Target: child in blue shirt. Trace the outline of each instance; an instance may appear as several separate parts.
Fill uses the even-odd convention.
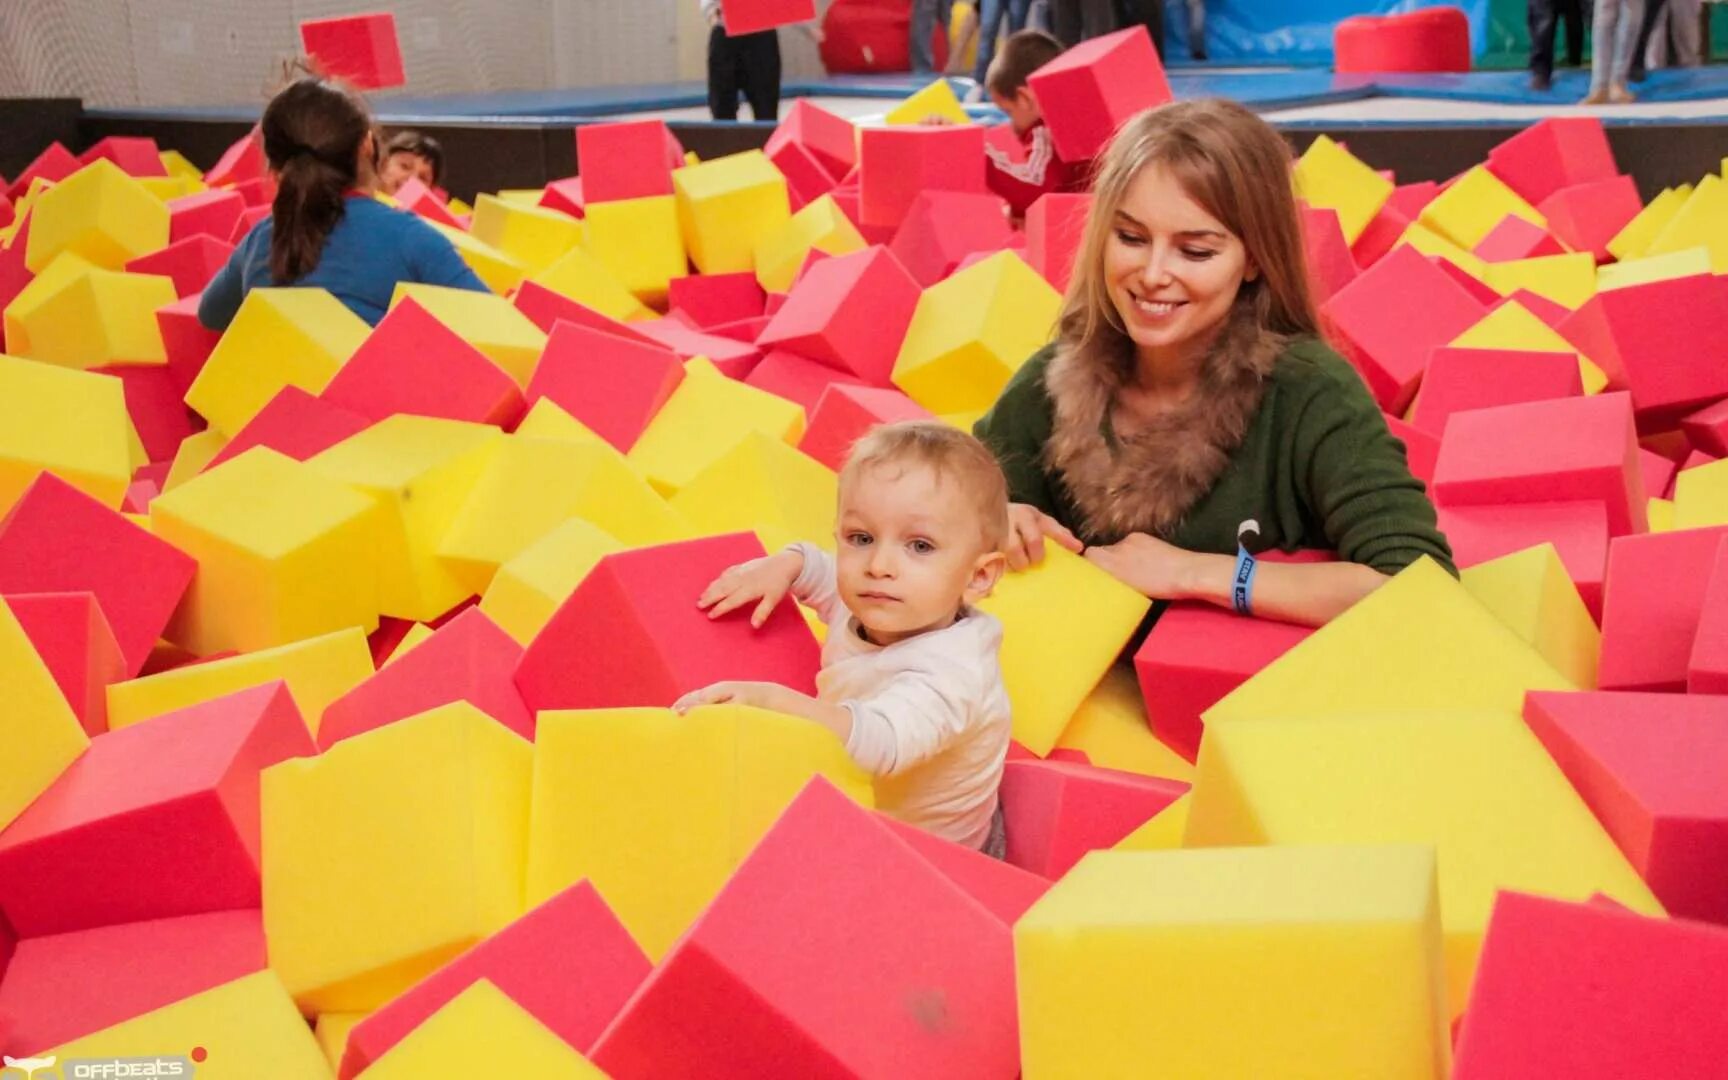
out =
[[[460,257],[450,242],[417,216],[382,205],[374,197],[374,128],[367,108],[353,93],[325,79],[301,78],[276,95],[264,112],[261,129],[266,157],[278,185],[271,216],[257,223],[204,291],[198,317],[206,328],[221,331],[231,323],[247,292],[256,287],[300,286],[324,288],[373,326],[383,317],[398,282],[414,282],[484,291],[486,287]]]

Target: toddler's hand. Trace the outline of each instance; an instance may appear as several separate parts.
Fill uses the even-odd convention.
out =
[[[681,715],[696,707],[727,703],[769,708],[768,703],[777,687],[772,683],[740,681],[728,681],[716,683],[704,688],[685,694],[672,705],[673,710]]]
[[[757,604],[750,618],[752,627],[760,628],[777,605],[785,596],[803,568],[803,558],[795,551],[785,551],[730,567],[711,583],[698,600],[697,606],[706,611],[712,620],[752,602]]]

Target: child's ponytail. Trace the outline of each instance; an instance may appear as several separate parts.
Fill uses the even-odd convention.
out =
[[[301,78],[279,93],[266,110],[261,125],[266,157],[277,174],[278,187],[272,208],[271,276],[276,285],[291,284],[316,268],[328,236],[344,216],[346,192],[358,184],[361,149],[372,128],[366,108],[353,93],[318,78]]]

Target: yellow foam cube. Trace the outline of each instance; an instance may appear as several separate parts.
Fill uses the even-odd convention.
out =
[[[1652,497],[1647,500],[1647,513],[1650,532],[1654,533],[1675,531],[1675,504],[1670,500],[1662,498]]]
[[[1463,586],[1479,602],[1515,632],[1563,676],[1584,691],[1596,688],[1601,634],[1552,544],[1544,544],[1467,568],[1460,573]]]
[[[697,356],[686,363],[684,378],[626,455],[656,489],[668,497],[689,483],[753,432],[791,444],[802,436],[806,418],[801,406],[723,375],[705,359]]]
[[[1397,243],[1413,247],[1423,255],[1444,259],[1486,285],[1491,264],[1467,249],[1460,246],[1447,237],[1419,221],[1409,224]]]
[[[4,829],[82,753],[90,742],[53,677],[4,599],[0,599],[0,683],[6,687],[6,708],[0,712],[0,744],[5,747],[5,767],[0,769],[0,831]]]
[[[498,365],[522,387],[526,387],[547,341],[547,335],[516,307],[501,296],[460,289],[413,283],[399,283],[392,297],[392,308],[405,297],[411,297],[435,318]]]
[[[516,427],[514,435],[590,445],[604,452],[609,457],[633,471],[637,471],[621,451],[563,409],[549,398],[540,398]]]
[[[1202,715],[1210,737],[1211,724],[1233,719],[1290,716],[1374,715],[1389,709],[1408,711],[1504,710],[1518,715],[1526,690],[1576,690],[1571,683],[1431,559],[1423,557],[1228,694]]]
[[[1672,529],[1683,530],[1724,524],[1728,524],[1728,461],[1713,461],[1681,470],[1676,474],[1673,500]]]
[[[381,514],[370,498],[268,448],[256,446],[151,501],[152,532],[199,561],[195,576],[165,636],[199,655],[228,650],[258,651],[356,625],[370,632],[378,623],[378,553],[381,547]]]
[[[970,433],[978,422],[988,410],[984,409],[976,409],[939,415],[937,419],[951,427]]]
[[[463,200],[457,197],[451,197],[446,202],[447,207],[453,215],[462,216],[473,214],[473,207]]]
[[[328,1012],[318,1016],[314,1028],[314,1035],[333,1073],[339,1069],[351,1030],[372,1014],[360,1012]]]
[[[1192,764],[1153,736],[1148,724],[1147,711],[1133,667],[1119,662],[1112,665],[1095,689],[1085,698],[1055,743],[1056,748],[1083,751],[1094,765],[1163,778],[1191,781],[1195,771]]]
[[[134,178],[107,159],[98,159],[50,187],[36,199],[30,213],[30,227],[24,264],[33,272],[41,272],[60,252],[73,250],[100,268],[119,270],[130,260],[161,249],[169,244],[170,216],[167,206]]]
[[[267,649],[175,668],[144,677],[108,685],[106,695],[109,729],[116,730],[183,708],[278,680],[284,681],[311,733],[316,737],[323,712],[328,705],[374,673],[367,636],[359,627],[350,627],[327,634]]]
[[[867,245],[857,228],[841,209],[831,195],[822,195],[795,213],[782,228],[762,238],[756,248],[754,259],[758,282],[769,292],[787,292],[809,253],[815,249],[831,255],[841,255],[863,250]]]
[[[1336,210],[1347,242],[1353,244],[1377,215],[1395,189],[1394,184],[1329,137],[1320,134],[1299,159],[1294,170],[1294,182],[1297,194],[1312,207]]]
[[[1004,635],[1000,661],[1012,707],[1014,738],[1040,757],[1049,753],[1087,697],[1093,692],[1149,610],[1152,601],[1077,555],[1050,543],[1043,563],[1004,576],[992,595],[977,606],[1002,621]]]
[[[1501,712],[1473,711],[1466,705],[1451,713],[1341,715],[1210,722],[1201,750],[1185,842],[1186,846],[1291,845],[1345,843],[1427,843],[1437,848],[1449,1002],[1454,1015],[1464,1006],[1494,894],[1509,889],[1581,901],[1600,891],[1641,913],[1659,915],[1662,908],[1523,721],[1516,702]],[[1363,654],[1357,669],[1372,672],[1376,658]]]
[[[641,947],[656,961],[717,893],[738,863],[809,780],[820,774],[864,806],[873,805],[871,779],[851,762],[839,740],[823,728],[804,720],[743,706],[709,706],[681,716],[660,708],[541,713],[537,733],[528,863],[527,903],[537,904],[585,877],[593,882]]]
[[[216,429],[208,428],[182,439],[163,485],[163,491],[172,490],[199,474],[221,451],[230,440]]]
[[[1571,253],[1492,263],[1487,266],[1487,283],[1504,296],[1521,289],[1525,289],[1574,310],[1583,305],[1597,291],[1597,271],[1594,256],[1588,252]]]
[[[787,181],[762,151],[752,150],[673,170],[673,178],[681,229],[693,262],[703,275],[752,271],[756,244],[779,230],[791,216]]]
[[[428,223],[453,244],[459,256],[490,290],[502,295],[516,288],[529,274],[529,268],[510,255],[482,241],[465,230],[447,226],[437,222]]]
[[[933,413],[942,414],[989,408],[1020,364],[1051,339],[1062,300],[1056,290],[1016,254],[1005,250],[956,273],[922,293],[896,362],[891,381]]]
[[[617,539],[587,520],[572,517],[540,538],[497,569],[478,606],[491,620],[523,645],[529,644],[561,605],[605,555],[626,549]]]
[[[64,1064],[77,1059],[129,1058],[175,1061],[184,1071],[177,1075],[205,1080],[329,1080],[332,1072],[315,1036],[294,1005],[277,974],[267,968],[58,1046],[48,1052]],[[193,1050],[202,1049],[202,1060],[192,1061]],[[89,1074],[119,1076],[125,1073]]]
[[[587,519],[629,546],[643,546],[690,538],[694,533],[686,521],[609,447],[515,436],[503,441],[437,549],[440,557],[473,592],[484,593],[498,568],[573,516]]]
[[[383,547],[379,554],[379,613],[416,621],[432,621],[469,597],[475,591],[455,575],[436,551],[505,436],[491,425],[412,415],[396,415],[385,419],[310,458],[306,466],[373,498],[381,514]]]
[[[365,1070],[370,1080],[425,1080],[432,1077],[530,1077],[539,1080],[606,1080],[606,1074],[583,1058],[569,1043],[528,1012],[486,978],[481,977],[413,1029]]]
[[[667,298],[670,281],[689,274],[689,262],[679,221],[676,198],[669,195],[594,203],[586,208],[586,248],[615,279],[641,301],[661,304]]]
[[[264,770],[261,788],[264,924],[270,962],[302,1009],[314,1012],[374,1010],[462,950],[520,916],[533,750],[528,742],[467,702],[456,702],[341,741],[318,757],[289,760]]]
[[[1555,352],[1575,355],[1578,359],[1582,386],[1585,394],[1597,394],[1606,387],[1608,380],[1605,372],[1538,316],[1515,300],[1502,304],[1452,341],[1451,346],[1460,348],[1497,349],[1537,352]]]
[[[914,93],[885,114],[884,121],[890,125],[916,125],[933,118],[945,119],[960,126],[972,122],[946,78],[939,78]]]
[[[1651,242],[1660,234],[1689,198],[1692,191],[1691,185],[1682,185],[1676,188],[1665,189],[1647,204],[1607,245],[1609,251],[1617,260],[1626,261],[1645,255]]]
[[[120,507],[134,471],[129,444],[132,430],[121,381],[108,376],[68,370],[0,354],[0,514],[6,513],[40,472],[50,472],[112,508]]]
[[[556,263],[530,279],[534,282],[615,320],[626,321],[654,318],[657,314],[645,305],[609,271],[599,259],[582,247],[569,252]]]
[[[143,187],[154,197],[165,204],[175,199],[207,190],[207,186],[199,179],[171,176],[162,177],[144,177],[136,178],[139,184]]]
[[[286,386],[294,385],[314,395],[320,393],[370,333],[368,324],[326,290],[315,288],[254,288],[247,293],[233,322],[222,336],[187,393],[186,403],[230,439]]]
[[[47,267],[26,284],[4,309],[4,324],[6,344],[14,355],[29,357],[35,355],[29,336],[29,329],[40,306],[75,280],[97,267],[75,251],[66,251],[57,256]]]
[[[476,200],[469,232],[476,239],[504,253],[532,273],[544,269],[583,241],[583,224],[575,218],[553,209],[507,200],[489,194],[479,194]]]
[[[1014,928],[1022,1059],[1027,1078],[1144,1076],[1184,1080],[1225,1078],[1444,1080],[1449,1070],[1450,1043],[1440,979],[1440,940],[1434,852],[1414,844],[1241,850],[1090,853],[1026,912]]]
[[[834,547],[834,524],[838,494],[836,473],[785,442],[758,432],[751,432],[680,488],[669,503],[700,532],[715,534],[754,530],[770,553],[798,540],[810,541],[831,551]]]
[[[1728,273],[1728,183],[1712,173],[1704,177],[1674,215],[1652,239],[1644,254],[1651,255],[1669,254],[1702,245],[1709,249],[1713,273]]]
[[[1477,165],[1460,176],[1421,211],[1418,221],[1468,250],[1472,250],[1508,215],[1516,216],[1545,230],[1549,226],[1546,218],[1483,165]]]
[[[1647,256],[1603,265],[1597,268],[1597,291],[1605,291],[1658,281],[1712,272],[1710,249],[1700,246],[1654,256]]]
[[[1192,798],[1192,792],[1184,794],[1169,804],[1145,823],[1116,844],[1112,850],[1125,851],[1159,851],[1180,849],[1183,845]]]
[[[31,358],[81,370],[112,364],[166,364],[166,354],[155,311],[177,301],[173,280],[160,276],[93,269],[75,276],[37,302],[29,314],[21,318],[29,346],[23,354]]]
[[[158,155],[164,168],[170,176],[175,176],[202,181],[204,173],[198,166],[189,160],[180,152],[176,150],[161,150]]]

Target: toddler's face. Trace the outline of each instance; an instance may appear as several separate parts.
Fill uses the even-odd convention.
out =
[[[433,187],[433,170],[431,162],[421,155],[405,151],[397,151],[387,157],[379,171],[379,183],[386,193],[392,194],[410,179],[418,179],[428,187]]]
[[[961,605],[987,596],[1001,572],[1002,556],[988,549],[972,502],[928,467],[916,464],[882,463],[866,469],[843,485],[837,529],[837,580],[842,598],[875,643],[884,645],[950,624]]]

